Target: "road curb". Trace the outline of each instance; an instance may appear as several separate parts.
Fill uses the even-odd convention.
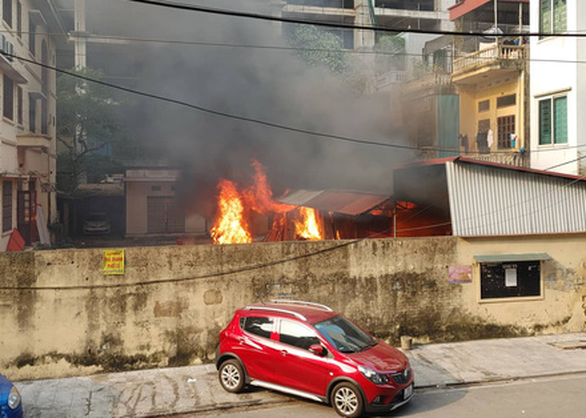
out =
[[[174,412],[143,415],[139,418],[179,418],[193,414],[204,413],[215,411],[225,411],[251,407],[272,406],[291,403],[295,401],[298,398],[290,398],[292,399],[262,401],[263,400],[255,401],[240,402],[228,404],[207,405],[199,408],[195,408],[187,411],[180,411]]]
[[[463,382],[453,382],[431,385],[425,385],[421,386],[415,385],[415,390],[440,389],[450,387],[458,388],[456,387],[479,386],[485,384],[489,384],[519,381],[533,379],[568,376],[586,374],[586,370],[575,370],[577,371],[547,373],[536,375],[520,376],[496,378],[479,380],[475,380]]]

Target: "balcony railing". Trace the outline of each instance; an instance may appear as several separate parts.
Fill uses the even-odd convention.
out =
[[[403,71],[390,71],[376,76],[375,81],[377,88],[381,88],[393,84],[397,84],[405,82],[406,78],[406,73]]]
[[[490,154],[481,154],[477,152],[471,152],[467,153],[461,152],[460,155],[466,157],[475,159],[481,161],[489,162],[520,167],[529,168],[530,166],[530,159],[527,153],[522,154],[515,150],[511,150],[510,154],[502,152]]]
[[[455,60],[453,71],[455,74],[464,72],[499,63],[510,61],[520,61],[525,60],[527,55],[525,45],[503,45],[495,46],[483,49]]]
[[[444,73],[430,73],[423,76],[414,79],[406,83],[403,87],[403,91],[408,94],[430,89],[438,87],[446,87],[451,86],[451,75]]]

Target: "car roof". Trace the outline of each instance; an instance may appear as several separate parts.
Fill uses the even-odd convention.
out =
[[[273,301],[265,303],[255,304],[249,305],[239,310],[241,315],[247,315],[251,312],[263,313],[263,316],[275,316],[285,318],[296,318],[304,322],[312,324],[337,316],[339,313],[324,305],[314,304],[310,302],[296,301],[284,301]]]

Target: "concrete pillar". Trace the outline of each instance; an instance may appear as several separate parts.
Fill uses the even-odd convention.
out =
[[[360,26],[372,26],[373,24],[371,17],[369,5],[370,0],[355,0],[355,25]],[[375,44],[375,32],[371,30],[354,30],[354,49],[372,49]]]
[[[80,70],[87,67],[87,44],[85,36],[87,32],[86,21],[86,0],[75,0],[74,7],[74,31],[76,35],[74,39],[74,65],[75,69]]]

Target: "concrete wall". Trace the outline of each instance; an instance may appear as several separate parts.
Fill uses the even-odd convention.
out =
[[[537,332],[579,331],[584,329],[584,283],[586,279],[585,234],[556,237],[462,239],[451,237],[367,240],[354,243],[347,241],[260,243],[246,245],[127,248],[124,276],[104,276],[102,272],[103,250],[69,250],[0,254],[0,369],[11,378],[18,379],[76,375],[101,371],[190,364],[213,359],[219,332],[229,321],[235,309],[247,304],[276,297],[288,297],[325,303],[349,316],[379,337],[395,343],[400,335],[411,334],[420,342],[455,340],[531,334]],[[448,265],[474,265],[473,255],[484,254],[547,252],[553,259],[542,263],[543,298],[486,303],[479,301],[478,267],[472,283],[453,284],[448,281]]]

